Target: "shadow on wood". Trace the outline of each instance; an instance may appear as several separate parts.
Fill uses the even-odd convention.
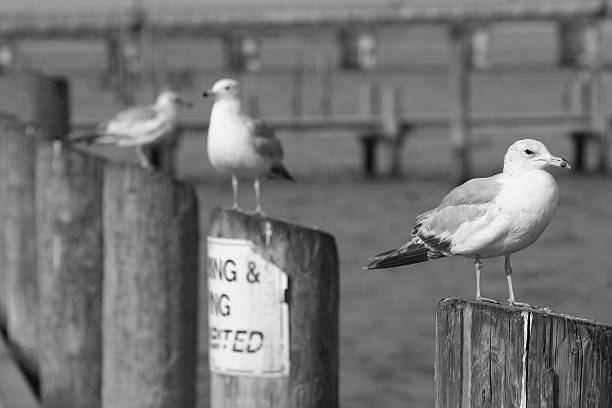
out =
[[[439,303],[436,318],[436,358],[435,367],[436,408],[520,407],[610,407],[612,403],[612,327],[564,315],[539,310],[495,305],[487,303],[457,299],[444,299]]]
[[[13,408],[39,408],[40,405],[34,393],[20,369],[14,360],[14,356],[11,355],[3,337],[0,335],[0,407]]]
[[[339,282],[337,249],[334,238],[330,234],[258,215],[250,215],[234,210],[215,208],[212,213],[210,237],[244,239],[252,241],[258,253],[270,262],[287,273],[288,277],[289,329],[290,368],[288,377],[264,378],[237,376],[211,373],[211,408],[266,407],[298,408],[338,407],[338,324]]]

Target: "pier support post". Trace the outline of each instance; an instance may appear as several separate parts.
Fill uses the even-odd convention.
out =
[[[327,233],[266,217],[217,208],[212,212],[208,251],[209,358],[211,362],[211,408],[300,408],[338,408],[338,319],[339,285],[337,249],[334,238]],[[287,276],[280,290],[268,290],[278,281],[270,281],[276,276]],[[281,316],[272,321],[266,320],[266,316]],[[288,327],[288,334],[283,328],[286,322]],[[241,323],[240,316],[248,317]],[[271,327],[281,327],[279,332]]]
[[[612,327],[560,314],[527,308],[518,308],[456,298],[444,299],[439,303],[436,316],[436,351],[435,372],[436,408],[533,407],[575,407],[586,406],[594,408],[609,407],[612,402]]]
[[[194,408],[196,396],[197,333],[198,231],[199,227],[196,195],[191,187],[173,180],[163,174],[145,171],[129,165],[107,164],[104,170],[103,204],[104,251],[103,322],[103,347],[102,406],[106,408],[146,408],[161,407]]]

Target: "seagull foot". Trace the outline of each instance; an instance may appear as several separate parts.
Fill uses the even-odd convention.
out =
[[[487,298],[479,296],[478,297],[477,295],[476,300],[480,301],[485,302],[496,304],[500,304],[499,300]]]
[[[516,301],[511,299],[508,299],[508,304],[511,306],[527,308],[538,309],[540,308],[531,305],[527,303],[519,302]]]
[[[266,215],[266,213],[260,208],[256,209],[255,208],[254,214],[257,215],[262,216],[260,217],[265,217]]]

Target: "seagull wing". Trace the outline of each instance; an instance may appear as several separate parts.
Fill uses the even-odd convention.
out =
[[[423,242],[427,248],[448,256],[453,254],[453,245],[464,239],[477,239],[478,230],[489,224],[497,212],[493,202],[501,190],[500,174],[492,177],[473,179],[457,187],[445,196],[438,207],[420,215],[416,219],[416,224],[412,230],[413,240],[417,239]],[[488,240],[492,241],[498,237],[489,233]]]
[[[272,163],[268,177],[278,177],[294,181],[294,179],[282,163],[284,154],[282,146],[280,142],[276,137],[272,128],[263,121],[258,119],[252,119],[245,116],[245,122],[249,132],[252,136],[253,144],[257,153],[271,161]]]
[[[272,128],[263,121],[258,119],[245,118],[246,125],[250,133],[253,137],[253,141],[255,149],[258,153],[276,163],[281,163],[284,154],[282,146],[280,142],[276,137]]]
[[[150,105],[148,106],[135,106],[120,112],[113,118],[107,122],[101,125],[104,133],[122,136],[125,137],[136,137],[151,130],[151,127],[155,127],[158,125],[156,120],[158,117],[158,112]]]
[[[371,258],[368,265],[370,269],[386,268],[416,263],[456,254],[456,244],[462,244],[464,240],[470,240],[475,246],[482,246],[495,240],[503,233],[503,228],[499,228],[499,222],[506,222],[502,219],[495,224],[493,221],[497,213],[494,201],[502,187],[499,175],[486,178],[473,179],[454,189],[444,198],[438,207],[420,215],[416,219],[416,224],[412,231],[412,239],[396,249],[384,252]]]

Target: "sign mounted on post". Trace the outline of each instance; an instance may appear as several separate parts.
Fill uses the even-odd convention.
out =
[[[207,242],[208,253],[207,264],[209,337],[209,354],[210,370],[220,374],[240,376],[273,377],[289,376],[289,330],[288,307],[284,297],[288,286],[287,274],[272,263],[263,258],[257,251],[253,242],[248,240],[208,237]]]

